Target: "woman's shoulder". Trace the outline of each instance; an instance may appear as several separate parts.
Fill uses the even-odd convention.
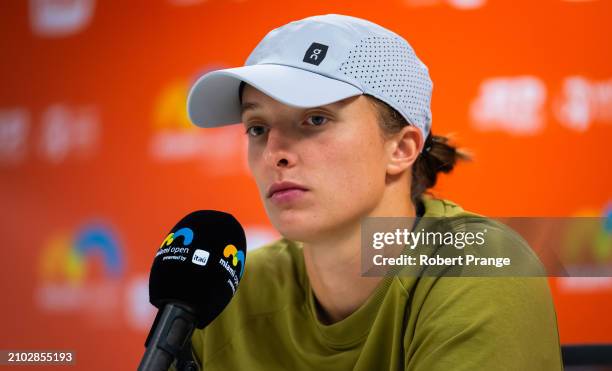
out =
[[[411,364],[427,365],[429,361],[436,363],[461,364],[466,368],[495,368],[498,360],[517,369],[561,369],[561,363],[556,316],[551,292],[540,261],[520,231],[505,219],[491,218],[465,210],[453,201],[430,198],[424,201],[426,209],[425,217],[432,217],[432,224],[454,238],[440,249],[450,249],[451,255],[463,257],[461,269],[454,271],[458,275],[424,276],[401,276],[397,277],[410,296],[409,327],[419,331],[407,332],[404,341],[406,352],[412,355]],[[485,257],[490,265],[494,259],[510,257],[511,266],[475,266],[466,264],[468,254],[472,255],[482,263]],[[470,248],[466,245],[455,251],[458,239],[466,237],[469,233],[482,233],[482,244]],[[447,339],[471,339],[463,342],[451,341]]]
[[[421,199],[425,208],[424,217],[451,217],[463,215],[467,214],[472,215],[478,215],[464,210],[461,206],[454,202],[450,200],[441,198],[437,198],[430,195],[424,194]]]
[[[439,240],[434,239],[433,245],[419,245],[410,252],[418,256],[422,253],[434,258],[438,256],[445,258],[452,258],[452,265],[448,270],[443,270],[444,276],[479,277],[541,277],[546,276],[546,271],[539,257],[534,251],[529,242],[524,236],[524,231],[516,230],[518,224],[513,222],[512,218],[491,218],[464,209],[453,201],[428,197],[424,199],[426,211],[424,216],[415,229],[415,232],[427,235],[430,231]],[[415,274],[411,274],[402,279],[404,285],[409,287]],[[441,276],[430,272],[437,272],[436,267],[422,266],[429,273],[424,275]],[[412,269],[407,272],[418,272],[418,270]]]

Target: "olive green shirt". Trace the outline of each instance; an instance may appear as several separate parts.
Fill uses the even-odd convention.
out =
[[[546,277],[418,277],[396,276],[384,278],[366,302],[356,311],[341,321],[328,325],[319,321],[314,297],[305,268],[301,244],[283,239],[248,253],[243,280],[235,296],[222,314],[203,330],[196,330],[192,337],[193,354],[206,371],[231,370],[360,370],[538,370],[563,370],[555,311]],[[472,215],[450,201],[425,197],[425,217]]]

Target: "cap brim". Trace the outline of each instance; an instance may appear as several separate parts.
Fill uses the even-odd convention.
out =
[[[247,83],[283,104],[301,108],[309,108],[329,104],[349,97],[364,94],[361,90],[351,84],[298,68],[283,65],[271,64],[261,64],[227,69],[210,72],[199,78],[190,90],[187,101],[188,116],[193,123],[201,127],[217,127],[241,122],[241,113],[238,91],[241,80]]]

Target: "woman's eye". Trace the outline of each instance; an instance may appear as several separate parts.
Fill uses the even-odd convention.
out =
[[[265,127],[260,125],[254,125],[247,128],[245,134],[250,135],[248,136],[256,137],[260,135],[265,133]]]
[[[328,119],[327,117],[319,115],[312,115],[308,117],[307,122],[314,126],[320,126],[326,123]]]

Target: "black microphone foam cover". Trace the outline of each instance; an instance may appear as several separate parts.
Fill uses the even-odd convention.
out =
[[[161,310],[166,303],[182,304],[197,316],[197,328],[203,328],[216,318],[227,305],[235,293],[244,272],[246,260],[246,238],[242,226],[231,214],[212,210],[202,210],[191,213],[183,218],[170,232],[158,250],[151,269],[149,281],[150,302]]]

